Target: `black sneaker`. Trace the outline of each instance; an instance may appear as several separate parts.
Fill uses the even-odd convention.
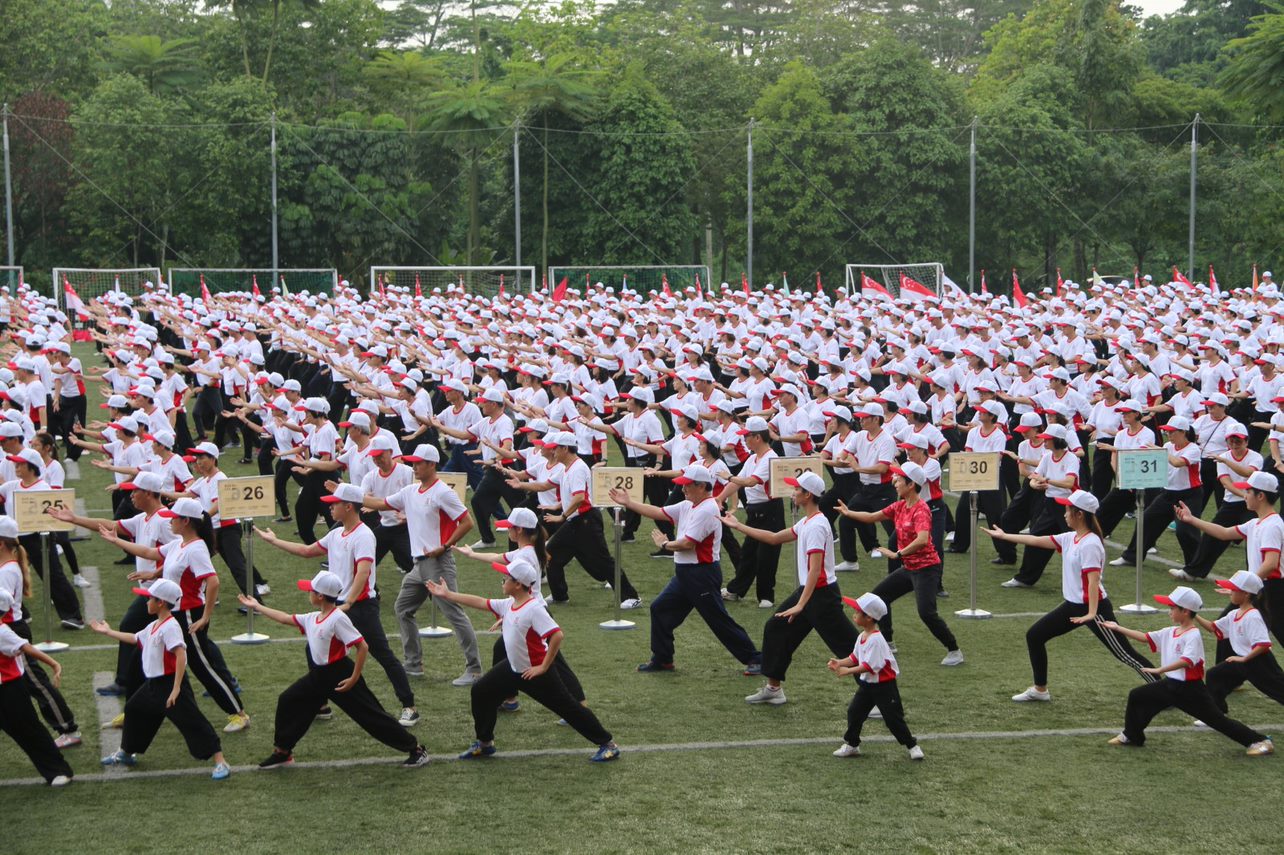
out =
[[[429,755],[426,749],[421,745],[415,749],[401,765],[404,768],[414,768],[427,765],[430,761]]]
[[[635,535],[624,535],[621,539],[621,544],[632,544],[637,542]]]
[[[1001,566],[1015,566],[1017,562],[1015,559],[1010,560],[997,556],[990,560],[990,564]]]
[[[133,556],[127,555],[113,562],[116,566],[127,566],[136,564]]]
[[[274,750],[271,755],[259,763],[259,768],[263,769],[278,768],[294,764],[294,759],[291,753],[285,752],[281,752]]]
[[[65,618],[60,621],[62,628],[70,630],[81,630],[85,629],[85,624],[80,618]]]
[[[672,553],[666,551],[662,549],[658,549],[648,555],[650,558],[659,559],[667,559],[672,557]]]
[[[322,720],[331,720],[333,717],[333,713],[332,709],[328,704],[320,708],[316,714],[316,718]]]
[[[675,670],[675,666],[672,662],[668,663],[660,663],[653,660],[650,660],[637,666],[637,671],[643,673],[648,673],[671,672]]]

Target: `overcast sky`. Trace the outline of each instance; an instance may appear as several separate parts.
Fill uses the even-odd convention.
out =
[[[1147,16],[1159,14],[1159,15],[1168,14],[1177,11],[1184,4],[1184,0],[1129,0],[1129,4],[1137,6],[1142,9]]]

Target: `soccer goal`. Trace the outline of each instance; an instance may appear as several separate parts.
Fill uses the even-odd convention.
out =
[[[662,292],[666,281],[674,293],[698,285],[706,291],[711,288],[709,267],[702,265],[668,265],[640,266],[614,265],[610,266],[566,266],[549,268],[548,288],[555,288],[565,278],[568,282],[569,287],[584,290],[599,283],[619,291],[627,287],[642,293],[651,291]]]
[[[210,293],[227,292],[251,292],[256,285],[264,296],[268,295],[273,287],[279,287],[284,281],[286,293],[294,294],[304,291],[313,294],[324,292],[332,293],[337,292],[339,277],[335,268],[278,268],[275,272],[270,268],[188,268],[170,267],[168,280],[171,290],[176,293],[199,295],[202,278]]]
[[[152,267],[121,269],[54,268],[52,272],[53,289],[65,311],[67,307],[65,285],[70,284],[76,295],[87,304],[110,291],[122,292],[135,297],[143,293],[145,284],[155,285],[162,281],[160,269]]]
[[[858,294],[861,290],[861,281],[860,277],[862,272],[886,288],[894,296],[900,296],[902,274],[923,285],[934,294],[941,296],[945,282],[943,264],[935,262],[895,265],[867,264],[846,264],[845,283],[849,294]]]
[[[25,282],[24,271],[21,266],[0,266],[0,286],[4,286],[9,288],[10,294],[16,294],[18,289],[19,285]]]
[[[533,293],[535,289],[535,268],[531,266],[498,266],[494,267],[472,266],[371,266],[369,282],[372,296],[388,288],[396,288],[411,294],[418,293],[428,297],[435,291],[443,294],[452,289],[460,289],[467,293],[492,297],[499,294],[501,286],[507,294],[518,292]]]

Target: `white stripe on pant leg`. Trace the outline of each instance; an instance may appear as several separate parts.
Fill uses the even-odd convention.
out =
[[[1155,682],[1160,678],[1156,675],[1146,673],[1141,669],[1145,666],[1140,665],[1124,646],[1121,638],[1114,632],[1102,626],[1102,634],[1107,646],[1119,661],[1133,669],[1146,683]],[[1104,619],[1098,614],[1094,621],[1099,625],[1104,624]]]
[[[30,672],[30,664],[25,675],[29,687],[33,687],[46,701],[57,723],[57,727],[61,733],[72,732],[69,724],[62,715],[61,710],[55,699],[45,685]]]
[[[196,634],[190,631],[191,622],[190,609],[187,613],[189,630],[188,636],[192,641],[192,645],[196,650],[196,655],[210,677],[225,693],[239,712],[243,712],[244,708],[235,692],[221,680],[217,673],[211,666],[206,656],[201,643]]]

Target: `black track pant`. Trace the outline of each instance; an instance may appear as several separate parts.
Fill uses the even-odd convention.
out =
[[[194,634],[190,630],[190,625],[201,617],[201,611],[195,609],[187,611],[175,611],[174,615],[182,628],[187,649],[188,668],[209,693],[214,702],[228,715],[244,712],[244,707],[235,691],[236,682],[230,673],[216,644],[208,638],[207,627]]]
[[[1184,569],[1190,575],[1200,578],[1207,577],[1213,566],[1229,546],[1230,542],[1215,538],[1205,533],[1200,533],[1197,547],[1193,559]],[[1246,509],[1245,501],[1224,501],[1218,509],[1212,521],[1216,525],[1231,527],[1244,523],[1253,518],[1256,514]]]
[[[857,482],[855,489],[846,503],[850,510],[864,512],[877,512],[896,501],[895,491],[891,484],[865,484]],[[840,553],[844,561],[853,561],[857,558],[852,537],[852,527],[859,537],[862,546],[867,554],[879,546],[877,531],[874,523],[856,523],[845,517],[839,523]],[[889,538],[894,534],[894,526],[890,520],[884,520],[882,527]]]
[[[893,634],[891,606],[893,602],[908,593],[914,593],[920,619],[938,641],[949,651],[957,650],[958,646],[955,638],[945,622],[940,616],[937,609],[937,593],[941,578],[941,564],[926,569],[911,571],[903,567],[887,575],[875,586],[873,593],[882,598],[888,607],[888,613],[878,624],[890,645]]]
[[[36,701],[42,716],[49,726],[60,734],[69,734],[77,731],[78,727],[73,714],[60,690],[54,686],[51,679],[40,663],[28,658],[26,662],[25,680],[31,695]],[[8,625],[14,632],[26,641],[33,641],[29,625],[25,619]]]
[[[189,753],[197,760],[208,760],[221,750],[220,738],[199,708],[186,675],[182,679],[179,697],[172,707],[165,707],[173,688],[173,675],[168,675],[146,680],[129,698],[125,705],[125,720],[121,743],[122,750],[129,754],[141,754],[146,752],[163,722],[167,719],[171,721],[185,739]]]
[[[1275,637],[1277,643],[1284,644],[1284,579],[1269,579],[1264,581],[1263,590],[1258,596],[1257,601],[1263,617],[1270,631]]]
[[[970,504],[969,493],[962,493],[959,498],[955,512],[955,538],[949,551],[955,553],[967,552],[971,545]],[[991,525],[996,524],[1001,519],[1004,508],[1001,490],[981,491],[976,493],[979,514],[984,516]]]
[[[803,611],[790,620],[772,615],[765,623],[763,634],[762,672],[765,677],[775,680],[784,680],[793,655],[806,638],[814,629],[836,658],[850,656],[860,634],[845,613],[840,591],[836,584],[815,588]],[[780,612],[795,607],[804,589],[800,585],[779,607]]]
[[[483,742],[493,742],[499,703],[521,691],[563,719],[577,732],[593,744],[601,746],[613,741],[611,734],[605,730],[593,712],[575,699],[554,668],[537,677],[528,680],[512,670],[506,659],[493,667],[471,687],[471,702],[476,738]]]
[[[1142,522],[1144,541],[1140,547],[1140,554],[1144,557],[1157,542],[1168,526],[1175,518],[1175,505],[1181,502],[1192,508],[1200,501],[1203,492],[1201,488],[1184,490],[1162,490],[1145,508]],[[1176,537],[1183,554],[1183,563],[1188,565],[1192,561],[1199,542],[1199,530],[1188,524],[1177,523]],[[1134,563],[1139,550],[1135,530],[1132,540],[1122,556],[1126,565]]]
[[[1220,710],[1203,681],[1182,681],[1167,678],[1132,689],[1129,694],[1125,714],[1124,734],[1130,743],[1140,746],[1145,743],[1145,728],[1155,716],[1169,708],[1176,708],[1245,747],[1266,739],[1266,735],[1256,732],[1240,722],[1230,718]]]
[[[75,590],[64,573],[60,559],[51,539],[49,559],[49,579],[45,577],[44,558],[44,540],[41,534],[26,534],[19,537],[20,544],[26,549],[30,567],[45,583],[47,587],[39,593],[41,597],[52,596],[53,607],[60,619],[83,622],[80,605]]]
[[[578,677],[574,673],[560,649],[553,663],[553,670],[558,674],[567,690],[577,702],[582,704],[586,699],[586,695]],[[507,662],[507,650],[501,633],[496,639],[492,653],[492,667],[500,665]],[[515,697],[514,693],[508,697]]]
[[[380,617],[380,600],[376,597],[353,603],[349,608],[348,617],[367,643],[369,657],[378,662],[388,676],[399,702],[405,707],[413,707],[415,703],[414,695],[400,658],[394,653],[389,644]]]
[[[28,684],[25,680],[13,680],[0,684],[0,730],[10,736],[26,754],[40,775],[48,782],[59,776],[72,777],[73,771],[47,731],[41,724],[31,704],[31,696]]]
[[[841,517],[837,509],[837,504],[840,500],[845,503],[852,497],[858,483],[858,475],[852,472],[838,473],[831,469],[832,485],[822,496],[819,501],[819,507],[830,523],[831,527],[838,526],[840,539],[846,537],[846,550],[840,545],[840,550],[844,560],[855,560],[855,523],[845,517]]]
[[[1222,661],[1213,667],[1206,676],[1208,690],[1219,710],[1227,713],[1226,699],[1231,692],[1247,681],[1265,695],[1280,704],[1284,704],[1284,672],[1270,651],[1245,662],[1235,663]]]
[[[859,746],[863,726],[873,708],[877,707],[887,728],[903,747],[912,748],[918,743],[908,728],[896,680],[874,683],[858,680],[858,689],[849,705],[847,712],[848,725],[844,737],[844,742],[853,746]]]
[[[1040,508],[1039,500],[1044,497],[1041,492],[1030,487],[1027,479],[1002,513],[997,524],[1003,531],[1011,533],[1019,532],[1031,523]],[[998,557],[1008,563],[1015,564],[1017,560],[1016,545],[1008,541],[993,540],[993,544]]]
[[[333,524],[328,504],[321,501],[321,497],[328,494],[324,486],[324,473],[314,473],[305,477],[296,478],[300,485],[294,511],[296,528],[302,542],[309,545],[318,541],[313,529],[319,517],[328,528]]]
[[[391,552],[395,566],[403,573],[409,573],[413,566],[413,561],[407,525],[385,526],[378,524],[376,519],[373,524],[367,523],[375,534],[376,546],[375,565],[378,566],[385,556]]]
[[[663,664],[673,663],[675,653],[674,633],[694,609],[721,643],[740,663],[747,664],[761,660],[761,655],[747,633],[728,613],[720,593],[722,581],[720,566],[715,564],[675,564],[673,577],[662,591],[650,604],[652,661]]]
[[[1038,512],[1030,526],[1030,535],[1036,537],[1053,536],[1068,531],[1064,517],[1064,509],[1054,498],[1042,496]],[[1028,585],[1032,585],[1038,582],[1053,554],[1052,550],[1026,547],[1023,552],[1021,564],[1014,578]]]
[[[594,508],[562,523],[548,540],[547,547],[550,558],[546,570],[550,591],[555,600],[565,600],[569,597],[565,575],[565,569],[572,559],[577,559],[592,578],[600,582],[615,583],[614,560],[606,545],[601,510]],[[618,594],[620,600],[638,598],[637,592],[622,569]]]
[[[138,645],[130,643],[119,643],[116,670],[114,682],[125,689],[126,697],[143,684],[144,678],[141,659],[141,650]],[[134,634],[145,628],[154,619],[147,612],[148,597],[136,596],[131,600],[117,628],[120,632]]]
[[[274,496],[282,518],[291,518],[291,510],[288,499],[287,486],[292,477],[293,458],[287,459],[277,458],[274,465]]]
[[[226,564],[241,592],[254,597],[255,593],[247,588],[247,564],[242,545],[242,533],[239,525],[229,525],[215,529],[215,537],[218,553]],[[255,566],[253,572],[253,582],[256,587],[267,583]]]
[[[280,694],[276,708],[274,746],[283,751],[290,753],[307,732],[315,719],[317,710],[328,702],[337,706],[370,735],[383,744],[408,754],[418,747],[418,740],[381,706],[362,678],[347,692],[337,692],[337,685],[352,674],[354,667],[352,660],[346,657],[326,665],[312,668]]]
[[[768,544],[746,537],[741,547],[741,559],[734,577],[727,587],[729,592],[741,597],[746,595],[751,584],[755,585],[758,600],[775,601],[775,585],[781,549],[779,545]],[[746,505],[746,525],[769,531],[779,531],[785,527],[783,502],[778,498],[765,502]]]
[[[1079,628],[1078,624],[1071,623],[1071,619],[1087,615],[1088,604],[1062,601],[1058,606],[1035,622],[1026,633],[1026,641],[1033,674],[1033,681],[1035,686],[1046,686],[1048,679],[1048,659],[1046,647],[1047,642]],[[1098,615],[1095,622],[1090,622],[1085,625],[1116,659],[1132,668],[1148,683],[1157,679],[1154,675],[1142,674],[1140,669],[1152,667],[1152,663],[1136,651],[1125,637],[1102,627],[1100,622],[1116,620],[1113,609],[1108,598],[1098,602]]]

